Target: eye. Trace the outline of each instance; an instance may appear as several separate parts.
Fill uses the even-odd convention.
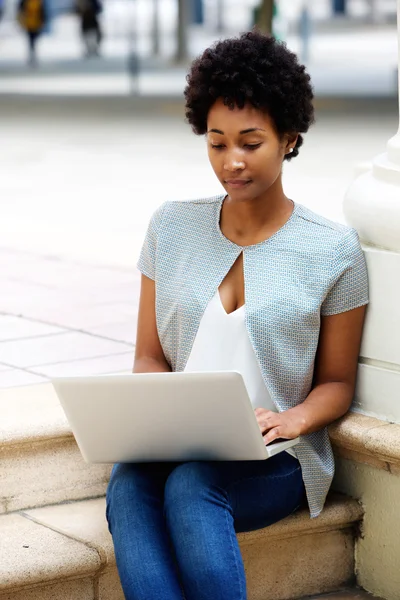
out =
[[[211,144],[211,147],[214,149],[221,149],[225,146],[222,144]]]
[[[256,143],[258,144],[246,144],[245,147],[251,150],[257,149],[257,148],[261,146],[261,143]]]

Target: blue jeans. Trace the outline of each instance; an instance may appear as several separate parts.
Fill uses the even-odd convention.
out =
[[[267,460],[255,461],[192,462],[115,464],[107,491],[107,519],[114,544],[117,567],[126,600],[242,600],[246,599],[246,584],[244,568],[236,533],[263,528],[291,514],[305,503],[305,491],[299,462],[285,451]]]

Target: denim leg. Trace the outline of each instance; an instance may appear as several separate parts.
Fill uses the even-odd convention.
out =
[[[167,532],[163,512],[163,498],[165,481],[169,473],[176,463],[140,463],[136,464],[118,464],[114,466],[107,491],[107,507],[106,512],[110,531],[113,538],[117,567],[126,600],[181,600],[183,596],[174,558],[172,545]]]
[[[304,488],[299,463],[285,452],[266,461],[190,462],[180,464],[171,472],[165,485],[164,504],[167,527],[174,546],[185,595],[188,600],[247,600],[244,568],[236,532],[262,528],[285,517],[296,510],[304,500]]]
[[[257,464],[251,463],[240,465],[240,470],[235,474],[230,462],[225,481],[233,508],[236,532],[246,532],[264,528],[288,516],[301,507],[307,507],[306,494],[300,465],[298,461],[287,453],[283,452],[265,461],[261,461]]]
[[[234,518],[227,491],[220,486],[214,475],[212,462],[187,462],[176,468],[168,478],[165,489],[165,512],[168,529],[175,548],[176,555],[181,574],[185,596],[189,600],[246,600],[246,584],[243,563],[234,528]]]

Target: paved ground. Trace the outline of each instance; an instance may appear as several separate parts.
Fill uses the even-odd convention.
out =
[[[162,201],[214,194],[221,191],[206,157],[204,140],[193,135],[184,121],[181,102],[135,101],[127,99],[60,99],[0,98],[0,163],[2,167],[0,184],[0,388],[41,382],[52,376],[106,372],[129,371],[132,365],[139,278],[135,265],[149,216]],[[309,133],[299,157],[285,167],[284,179],[287,193],[297,201],[335,220],[343,220],[341,203],[357,163],[367,161],[384,150],[386,141],[397,129],[398,121],[396,101],[348,104],[337,102],[320,104],[317,123]]]
[[[136,324],[138,278],[136,272],[105,268],[48,258],[29,253],[22,253],[2,248],[0,253],[1,285],[2,292],[0,302],[0,387],[7,387],[40,383],[50,377],[131,370],[133,362],[133,348]]]
[[[40,50],[41,66],[33,73],[26,68],[24,41],[11,23],[0,29],[0,165],[0,388],[41,382],[52,376],[129,371],[133,360],[139,280],[135,265],[149,217],[162,201],[211,195],[221,190],[207,161],[204,140],[193,135],[184,121],[182,97],[186,67],[171,67],[169,59],[173,52],[173,16],[169,10],[163,16],[162,61],[149,60],[149,13],[140,13],[141,25],[138,46],[141,57],[140,93],[154,97],[132,98],[132,83],[126,71],[127,54],[132,47],[131,24],[125,9],[134,4],[114,1],[114,17],[109,21],[103,58],[87,62],[82,59],[75,18],[66,16],[55,22],[53,35],[43,38]],[[284,169],[286,192],[295,200],[334,220],[343,221],[341,203],[356,166],[384,151],[387,140],[398,128],[395,72],[397,64],[397,38],[394,23],[363,24],[354,30],[343,21],[334,26],[318,27],[313,38],[308,64],[318,96],[317,123],[308,135],[300,156]],[[209,27],[207,31],[191,28],[190,51],[193,57],[218,36]],[[228,34],[247,27],[242,1],[236,2],[234,11],[229,11]],[[288,46],[301,53],[301,44],[292,27]],[[327,3],[320,1],[314,16],[322,24]],[[148,10],[149,2],[140,0],[139,10]],[[355,1],[351,5],[361,10],[364,3]],[[164,7],[173,6],[173,0],[163,0]],[[366,96],[369,100],[355,101],[356,96]],[[386,7],[392,9],[393,0],[388,0]],[[294,10],[294,0],[290,0],[290,11]]]

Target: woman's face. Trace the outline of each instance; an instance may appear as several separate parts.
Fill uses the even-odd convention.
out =
[[[281,138],[276,131],[273,121],[268,114],[247,103],[242,110],[236,107],[232,110],[223,104],[222,99],[218,99],[210,109],[207,121],[207,134],[208,154],[213,170],[226,191],[232,199],[247,200],[259,197],[269,190],[280,176],[284,157],[295,144],[297,137],[285,135]]]

